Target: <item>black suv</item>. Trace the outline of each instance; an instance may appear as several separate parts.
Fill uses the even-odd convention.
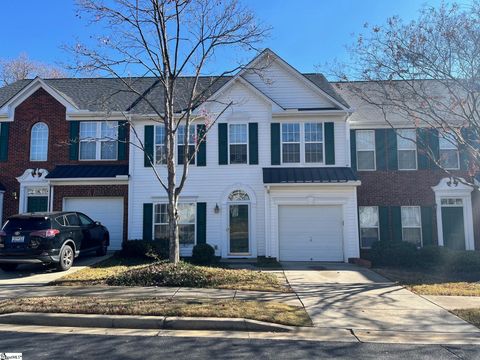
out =
[[[0,232],[0,269],[7,271],[14,271],[19,264],[30,263],[56,264],[58,270],[68,270],[72,265],[75,257],[82,253],[93,251],[99,256],[105,255],[109,244],[109,233],[106,227],[94,221],[84,214],[77,212],[51,212],[49,213],[30,213],[15,215],[8,219]]]

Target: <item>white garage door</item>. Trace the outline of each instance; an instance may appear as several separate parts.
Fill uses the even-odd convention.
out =
[[[343,248],[343,241],[342,210],[341,206],[317,206],[311,205],[293,206],[289,205],[287,206],[279,206],[279,232],[280,260],[287,261],[344,261]]]
[[[103,197],[105,198],[64,198],[64,211],[76,211],[84,213],[95,221],[99,221],[108,229],[110,236],[110,250],[120,250],[123,236],[123,198]]]

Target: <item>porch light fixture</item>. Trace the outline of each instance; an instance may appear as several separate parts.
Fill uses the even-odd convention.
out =
[[[214,208],[214,213],[218,214],[220,210],[218,203],[217,202]]]
[[[13,191],[12,194],[13,199],[16,200],[18,199],[17,192],[15,191]]]

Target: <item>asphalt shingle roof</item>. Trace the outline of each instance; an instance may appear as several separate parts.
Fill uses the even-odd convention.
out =
[[[120,78],[76,78],[44,79],[45,83],[53,88],[70,101],[81,110],[98,111],[127,111],[138,114],[144,114],[153,113],[151,103],[162,112],[163,110],[163,88],[156,78],[152,77]],[[217,91],[230,80],[231,76],[207,76],[199,78],[198,88],[201,95],[199,102],[203,101]],[[182,77],[177,80],[175,110],[180,111],[186,108],[189,92],[193,85],[193,77]],[[322,74],[305,74],[305,77],[322,90],[339,102],[348,107],[347,103],[334,89]],[[29,79],[18,81],[10,85],[0,88],[0,108],[33,80]]]
[[[45,177],[51,179],[83,178],[113,178],[120,175],[128,175],[128,165],[58,165]]]
[[[263,168],[263,182],[267,184],[294,183],[342,183],[350,181],[357,181],[358,179],[353,170],[348,167],[333,167],[329,168],[313,167],[304,168],[296,167],[287,168],[281,167],[276,168]]]

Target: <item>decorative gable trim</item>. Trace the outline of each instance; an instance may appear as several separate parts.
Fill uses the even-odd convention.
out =
[[[41,88],[42,88],[60,103],[65,106],[68,113],[74,113],[79,111],[79,109],[72,99],[45,83],[46,82],[37,76],[36,78],[21,90],[6,103],[0,108],[0,119],[7,121],[14,121],[14,116],[15,108],[22,103],[29,97]]]

